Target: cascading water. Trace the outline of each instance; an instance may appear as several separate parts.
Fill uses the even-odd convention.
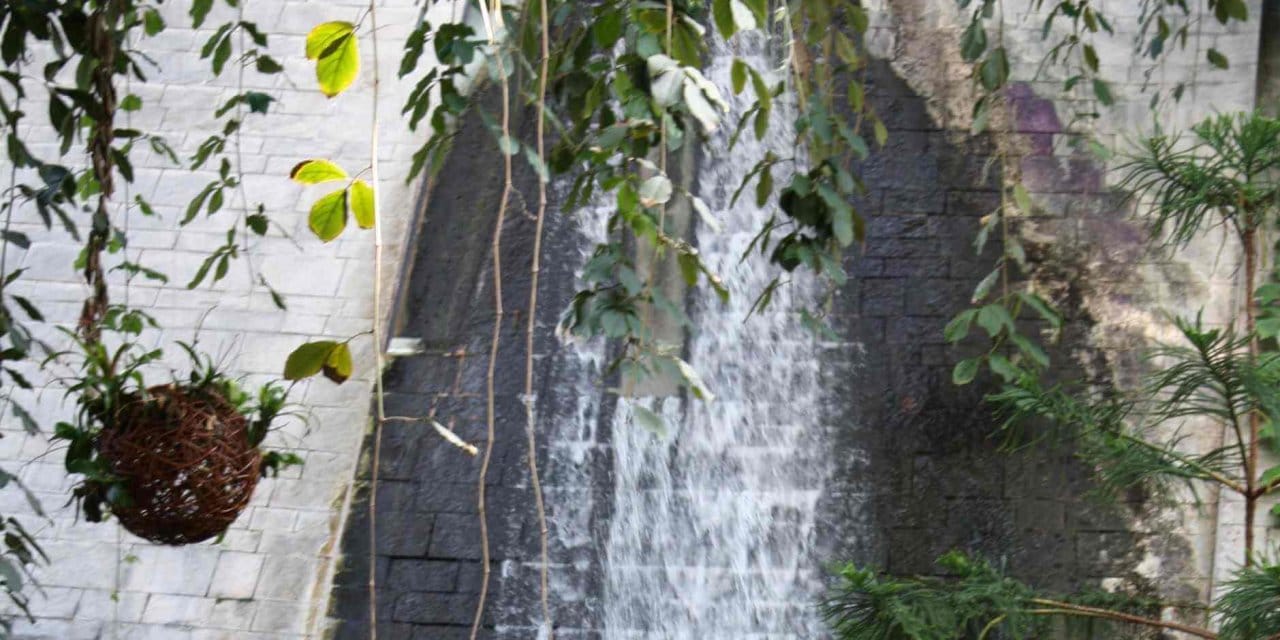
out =
[[[720,231],[701,224],[696,240],[704,262],[722,276],[732,295],[726,306],[706,287],[695,294],[688,359],[718,398],[712,403],[692,401],[683,407],[677,398],[641,400],[666,417],[669,433],[658,437],[634,423],[627,402],[620,402],[612,420],[613,501],[603,548],[604,590],[599,623],[604,637],[670,639],[816,638],[823,634],[814,599],[821,587],[819,562],[812,556],[815,508],[829,467],[821,437],[817,347],[811,333],[802,327],[794,310],[808,303],[813,287],[802,278],[780,292],[767,312],[747,318],[750,306],[778,270],[761,255],[740,258],[769,215],[748,195],[730,206],[731,196],[748,170],[768,149],[784,157],[795,152],[786,97],[778,101],[768,135],[763,141],[746,132],[732,152],[727,149],[731,127],[721,127],[697,168],[697,191],[723,223]],[[730,71],[734,55],[763,70],[770,67],[764,38],[743,34],[731,44],[713,43],[713,58],[706,74],[733,106],[723,121],[735,124],[748,100],[732,98]],[[584,372],[600,362],[599,350],[580,351]],[[582,410],[578,419],[594,420],[595,410]],[[592,431],[592,426],[569,426],[581,435]]]

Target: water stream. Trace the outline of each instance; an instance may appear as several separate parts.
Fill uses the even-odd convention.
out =
[[[732,207],[729,200],[745,173],[770,148],[783,157],[793,152],[788,101],[779,99],[768,136],[759,141],[748,131],[731,153],[727,146],[732,127],[751,100],[732,97],[730,69],[735,54],[762,70],[770,67],[763,39],[745,35],[728,45],[716,42],[707,75],[733,107],[697,167],[696,189],[723,224],[719,231],[698,224],[697,244],[707,265],[722,276],[731,293],[731,302],[723,306],[708,286],[699,289],[693,302],[688,359],[718,398],[712,403],[665,398],[644,400],[667,419],[668,433],[660,437],[634,424],[626,402],[619,402],[611,424],[613,488],[607,531],[591,531],[603,552],[604,585],[599,622],[604,638],[696,639],[817,638],[824,633],[814,603],[820,588],[820,562],[813,557],[814,513],[829,467],[821,437],[817,345],[793,312],[811,299],[812,283],[799,282],[782,290],[767,313],[746,318],[751,305],[776,272],[764,256],[740,257],[770,213],[754,206],[752,189]],[[584,406],[561,427],[581,437],[593,432],[598,407]],[[598,371],[600,349],[578,349],[582,372]],[[601,212],[585,217],[583,232],[590,239],[599,234]],[[582,527],[562,527],[557,535],[575,537],[566,544],[581,543]]]

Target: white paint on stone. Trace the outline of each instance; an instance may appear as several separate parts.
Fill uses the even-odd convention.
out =
[[[117,530],[117,525],[80,523],[65,504],[71,483],[45,436],[28,436],[3,408],[0,466],[20,475],[51,514],[48,520],[37,518],[17,491],[0,491],[0,512],[21,516],[49,552],[51,563],[37,572],[46,593],[32,598],[36,624],[18,623],[18,637],[69,640],[100,638],[185,640],[301,638],[322,628],[335,549],[336,508],[350,489],[361,440],[367,426],[372,348],[367,337],[356,338],[357,377],[338,389],[326,380],[301,384],[292,398],[309,412],[309,422],[293,421],[281,426],[270,444],[298,451],[310,464],[260,484],[251,506],[220,542],[173,548],[156,547]],[[232,371],[257,384],[280,374],[287,353],[306,340],[324,337],[344,339],[370,328],[373,317],[372,234],[350,225],[341,241],[322,245],[306,228],[306,212],[323,188],[304,189],[287,180],[290,167],[308,157],[330,157],[354,173],[368,164],[372,50],[362,37],[362,75],[350,92],[329,101],[315,89],[314,71],[302,55],[305,33],[324,20],[358,20],[369,5],[365,0],[294,1],[242,0],[246,17],[271,37],[270,53],[287,67],[283,78],[246,74],[246,88],[267,91],[277,98],[268,117],[249,116],[242,136],[244,181],[250,200],[264,202],[271,217],[295,238],[288,240],[275,230],[254,245],[253,266],[287,297],[288,311],[276,311],[264,289],[253,289],[243,260],[223,282],[191,291],[183,287],[206,254],[221,243],[235,210],[176,229],[186,204],[215,174],[172,166],[148,152],[135,157],[137,181],[130,190],[149,199],[159,215],[153,219],[131,214],[129,255],[169,274],[168,287],[137,280],[128,289],[129,302],[147,307],[164,328],[146,341],[167,347],[168,364],[179,368],[186,362],[173,342],[194,337]],[[216,125],[212,110],[234,93],[234,71],[216,80],[198,52],[206,39],[235,13],[220,3],[200,30],[190,30],[189,1],[161,4],[168,31],[144,45],[163,66],[145,85],[134,81],[128,89],[144,98],[144,110],[131,115],[132,125],[164,136],[186,158]],[[402,43],[421,12],[415,0],[379,0],[382,90],[380,109],[382,200],[387,262],[385,290],[391,292],[419,192],[405,183],[413,149],[422,143],[398,113],[411,86],[395,77]],[[28,271],[12,292],[33,297],[52,322],[71,326],[86,292],[71,264],[80,249],[65,233],[44,231],[33,211],[21,210],[13,227],[32,236],[32,248],[8,256]],[[48,430],[73,409],[54,384],[35,394],[14,393]],[[51,150],[52,133],[35,127],[27,136],[41,153]],[[24,107],[38,122],[45,105],[28,102]],[[111,295],[122,301],[126,292],[117,279]],[[41,328],[41,336],[57,340],[57,333]]]

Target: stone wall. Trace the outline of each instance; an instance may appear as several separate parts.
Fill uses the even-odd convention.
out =
[[[174,549],[146,544],[114,525],[80,523],[67,503],[71,481],[62,467],[61,452],[43,436],[27,436],[5,407],[0,466],[19,475],[50,513],[49,519],[34,518],[19,491],[5,490],[0,511],[22,517],[49,554],[51,563],[37,572],[43,590],[32,590],[35,624],[18,622],[18,637],[66,640],[115,637],[193,640],[309,637],[324,625],[323,608],[336,555],[334,548],[368,416],[370,342],[356,339],[357,377],[339,388],[324,379],[299,385],[291,397],[309,413],[309,423],[291,419],[272,439],[274,444],[298,451],[307,464],[260,483],[250,507],[221,541]],[[352,228],[334,244],[322,245],[306,227],[306,212],[319,193],[290,183],[289,169],[304,158],[326,157],[355,170],[368,165],[368,123],[371,115],[370,48],[362,46],[364,74],[351,92],[327,101],[315,87],[314,71],[303,55],[304,36],[322,20],[358,20],[369,4],[360,0],[318,2],[243,0],[244,17],[270,36],[270,53],[285,65],[285,74],[266,77],[246,73],[246,87],[273,95],[270,116],[249,118],[242,139],[244,182],[251,199],[264,201],[271,216],[293,239],[275,229],[253,244],[253,266],[286,297],[288,311],[276,310],[264,288],[253,289],[243,260],[234,264],[228,277],[213,287],[184,288],[204,257],[220,244],[237,211],[177,227],[187,203],[215,174],[208,170],[194,173],[149,154],[134,159],[137,180],[131,191],[154,204],[155,218],[131,213],[129,257],[168,274],[168,286],[137,279],[126,290],[118,280],[111,292],[153,314],[165,331],[146,336],[147,342],[166,347],[167,364],[181,368],[186,360],[173,341],[194,339],[234,373],[257,383],[279,376],[286,356],[298,344],[322,336],[345,339],[372,326],[372,234]],[[145,46],[161,66],[146,83],[134,82],[127,88],[144,99],[144,109],[132,115],[132,126],[163,135],[185,161],[216,125],[212,111],[234,93],[234,72],[215,81],[199,49],[216,27],[236,16],[222,1],[199,31],[190,29],[189,2],[166,2],[161,7],[168,29]],[[382,52],[382,195],[391,291],[409,221],[415,218],[417,186],[404,184],[412,154],[420,142],[398,115],[408,88],[395,80],[400,46],[385,45]],[[13,228],[33,235],[31,250],[9,254],[10,264],[28,269],[13,291],[36,300],[51,322],[41,336],[61,341],[52,325],[73,326],[86,291],[72,264],[79,246],[62,232],[44,232],[33,210],[16,214]],[[413,0],[390,0],[379,4],[380,35],[388,43],[401,43],[421,12]],[[32,394],[15,393],[48,431],[71,409],[55,384]],[[39,154],[53,151],[52,133],[36,127],[25,135]],[[47,107],[28,102],[29,121],[38,122]]]

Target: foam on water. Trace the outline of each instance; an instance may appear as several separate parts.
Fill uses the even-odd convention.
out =
[[[649,405],[665,416],[670,432],[660,438],[634,424],[626,403],[619,403],[612,424],[614,488],[608,538],[604,546],[605,589],[602,624],[606,638],[704,639],[719,638],[814,638],[823,634],[814,599],[820,589],[818,561],[812,556],[815,507],[827,474],[826,450],[821,441],[817,348],[813,337],[800,324],[794,310],[811,300],[812,283],[798,282],[781,293],[768,312],[747,318],[747,311],[778,270],[757,253],[742,261],[742,254],[771,213],[755,206],[752,187],[732,206],[730,197],[752,165],[770,149],[783,158],[793,154],[790,105],[779,99],[766,140],[746,132],[732,151],[727,150],[732,125],[750,104],[750,90],[734,100],[729,72],[735,54],[761,70],[770,67],[762,38],[738,37],[733,47],[717,42],[706,74],[733,106],[697,167],[697,191],[723,224],[720,232],[699,224],[696,240],[704,262],[722,277],[732,296],[727,306],[705,285],[696,292],[688,359],[718,398],[712,403],[665,398]]]

